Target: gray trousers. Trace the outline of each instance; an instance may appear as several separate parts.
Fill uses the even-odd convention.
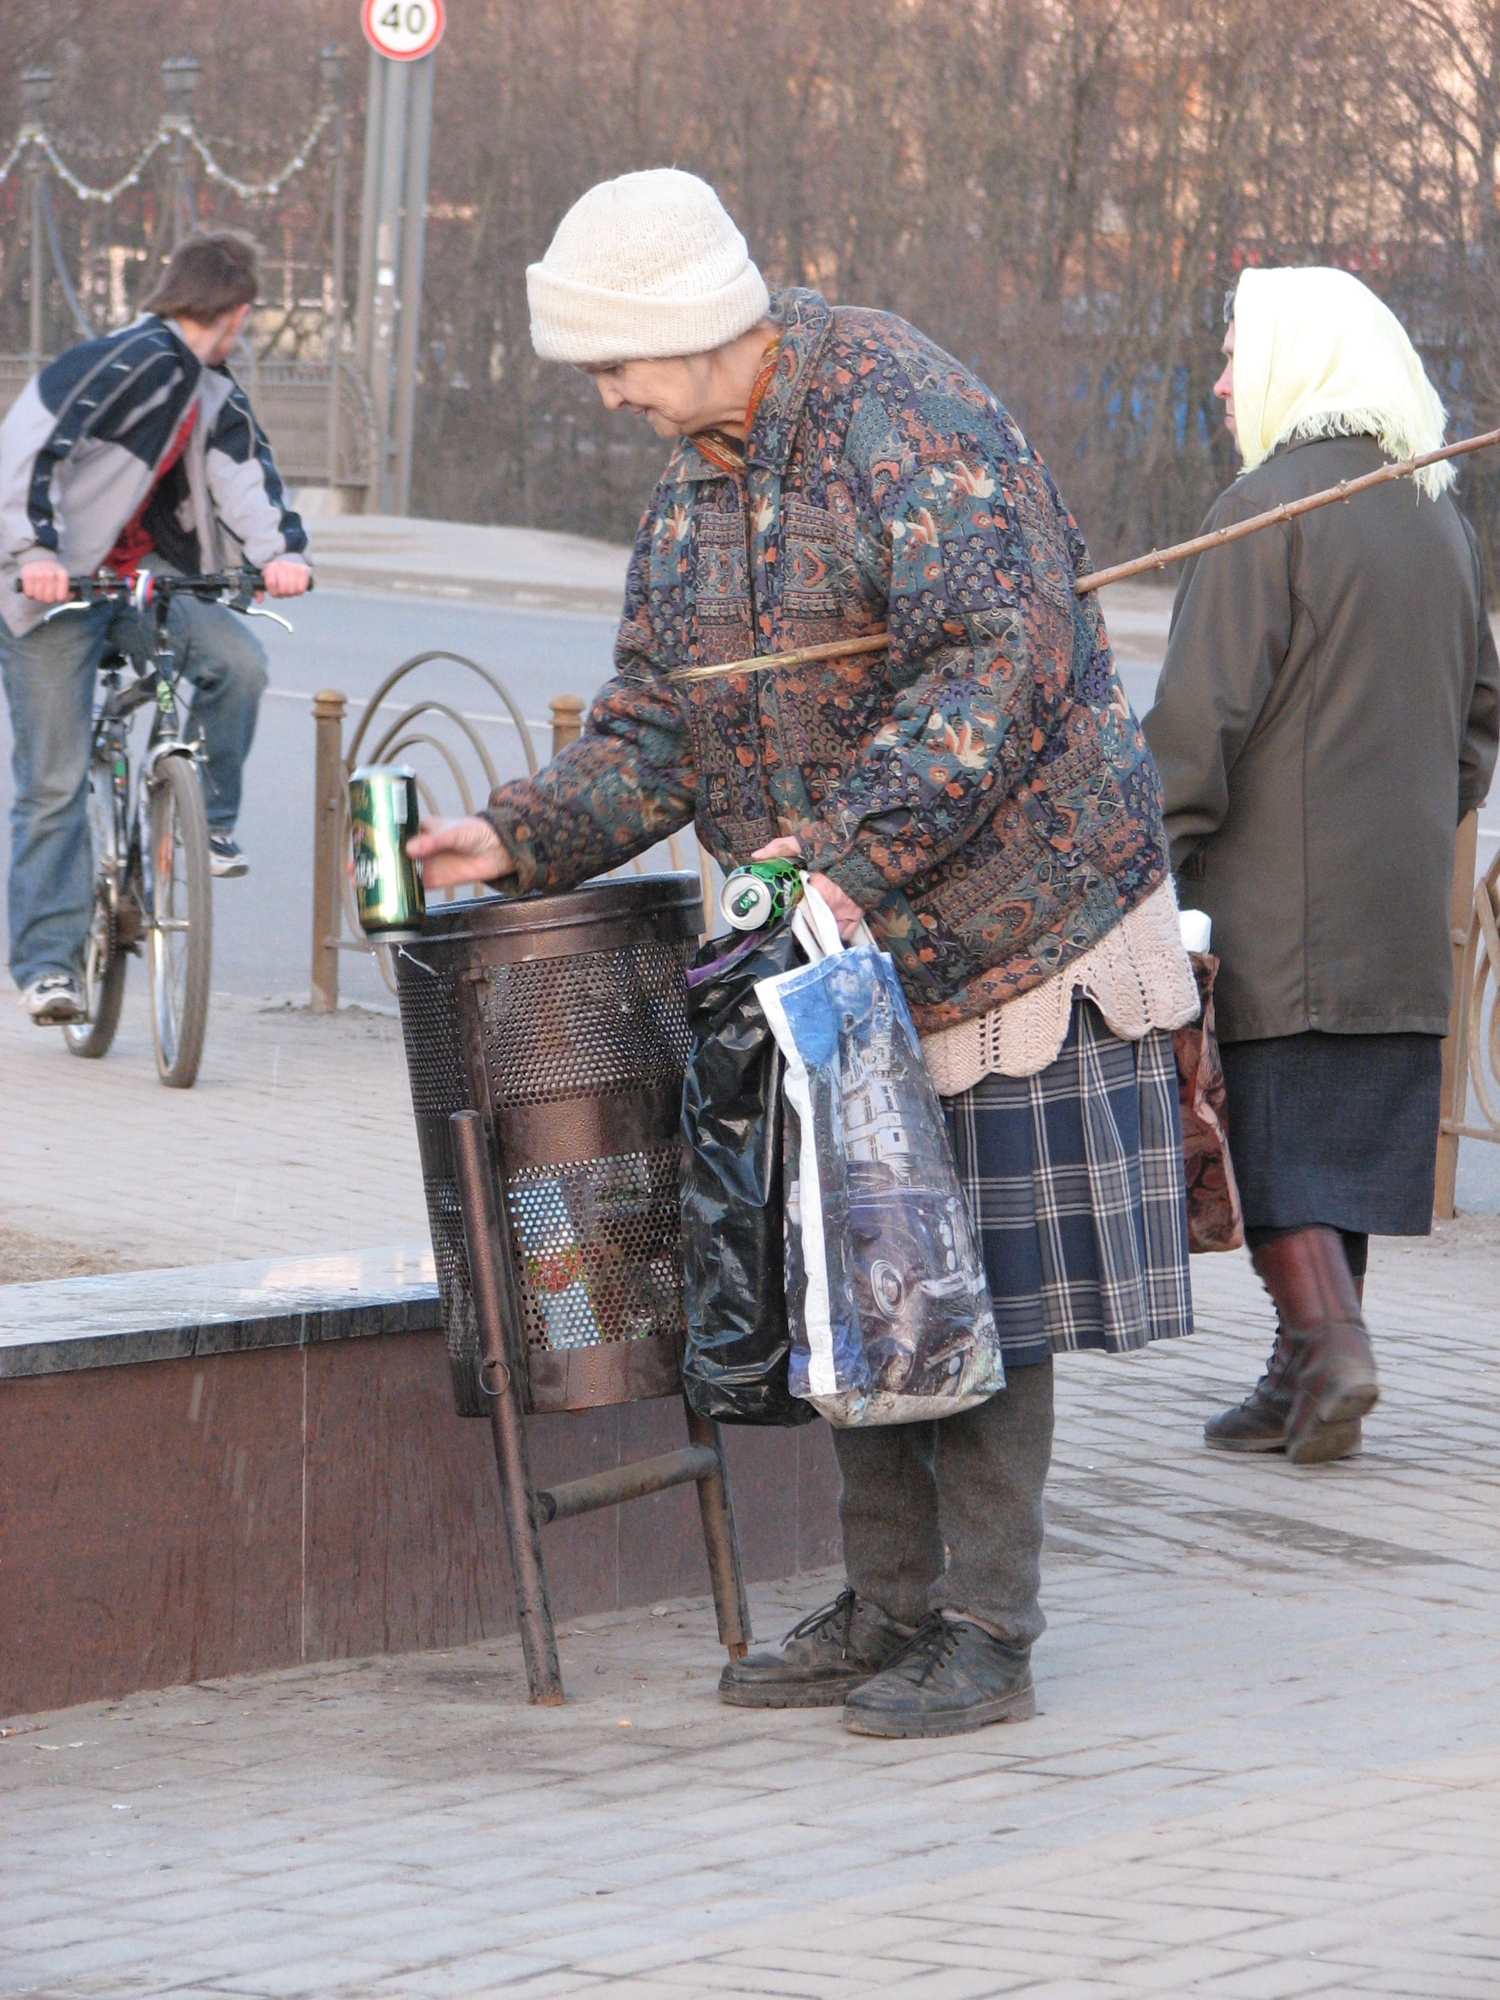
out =
[[[840,1510],[846,1571],[850,1586],[902,1624],[915,1625],[932,1609],[968,1613],[1013,1648],[1028,1649],[1046,1627],[1038,1601],[1043,1530],[1043,1489],[1049,1466],[1053,1431],[1053,1371],[1050,1357],[1042,1364],[1008,1369],[1006,1389],[968,1412],[935,1422],[832,1431],[843,1482]]]

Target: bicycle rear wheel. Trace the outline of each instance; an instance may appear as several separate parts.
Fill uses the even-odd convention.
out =
[[[174,1088],[191,1088],[199,1069],[206,1026],[212,941],[212,887],[206,815],[197,769],[189,758],[172,754],[159,762],[150,787],[151,884],[149,946],[153,1025],[158,1071],[163,1082]]]
[[[122,1007],[128,956],[118,942],[103,879],[96,881],[96,904],[85,949],[83,976],[86,1019],[66,1025],[63,1031],[70,1051],[81,1058],[99,1058],[107,1053],[115,1037]]]
[[[83,983],[86,1019],[65,1025],[63,1032],[70,1051],[81,1058],[98,1059],[107,1053],[116,1034],[122,1005],[128,957],[118,939],[110,894],[116,861],[111,834],[112,812],[109,771],[96,763],[92,771],[89,801],[90,834],[95,867],[93,912],[84,954]]]

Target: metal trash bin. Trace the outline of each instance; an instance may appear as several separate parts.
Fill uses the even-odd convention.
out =
[[[680,874],[603,882],[566,895],[526,900],[481,899],[429,910],[421,938],[396,951],[398,991],[457,1410],[491,1419],[520,1631],[532,1702],[561,1702],[562,1684],[539,1541],[543,1526],[689,1483],[695,1483],[720,1636],[733,1658],[743,1656],[752,1635],[720,1432],[685,1406],[686,1446],[537,1490],[531,1475],[524,1416],[672,1395],[680,1390],[683,1337],[678,1138],[683,1076],[690,1043],[683,976],[703,921],[698,878]]]
[[[703,925],[701,887],[695,874],[669,874],[605,881],[568,894],[520,900],[484,899],[429,907],[422,936],[395,955],[399,1001],[456,1405],[460,1415],[488,1415],[449,1124],[455,1110],[479,1111],[503,1191],[505,1232],[524,1333],[523,1406],[534,1412],[567,1410],[670,1394],[678,1389],[683,1336],[678,1137],[682,1080],[690,1041],[682,976]]]

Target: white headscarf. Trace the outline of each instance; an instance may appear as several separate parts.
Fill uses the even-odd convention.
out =
[[[1399,461],[1442,445],[1447,415],[1404,329],[1389,308],[1353,275],[1328,267],[1247,270],[1242,274],[1235,294],[1233,380],[1238,441],[1245,471],[1253,470],[1284,442],[1325,436],[1372,435],[1389,458]],[[1451,463],[1442,463],[1416,474],[1418,486],[1435,499],[1456,477]]]

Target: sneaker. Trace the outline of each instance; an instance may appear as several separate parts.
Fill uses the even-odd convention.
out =
[[[729,1662],[719,1683],[720,1699],[729,1705],[777,1708],[835,1706],[889,1664],[912,1636],[876,1606],[847,1588],[831,1603],[815,1611],[788,1632],[780,1648]]]
[[[964,1733],[991,1723],[1031,1719],[1037,1711],[1028,1650],[1012,1649],[972,1622],[934,1613],[924,1620],[894,1663],[850,1693],[844,1707],[844,1722],[853,1732],[884,1737],[929,1737]]]
[[[86,1012],[83,996],[76,978],[70,973],[53,971],[40,976],[23,990],[21,1000],[33,1022],[42,1025],[64,1025],[83,1020]]]
[[[249,862],[232,836],[226,833],[211,833],[209,837],[211,872],[214,877],[225,878],[236,878],[245,876],[249,870]]]

